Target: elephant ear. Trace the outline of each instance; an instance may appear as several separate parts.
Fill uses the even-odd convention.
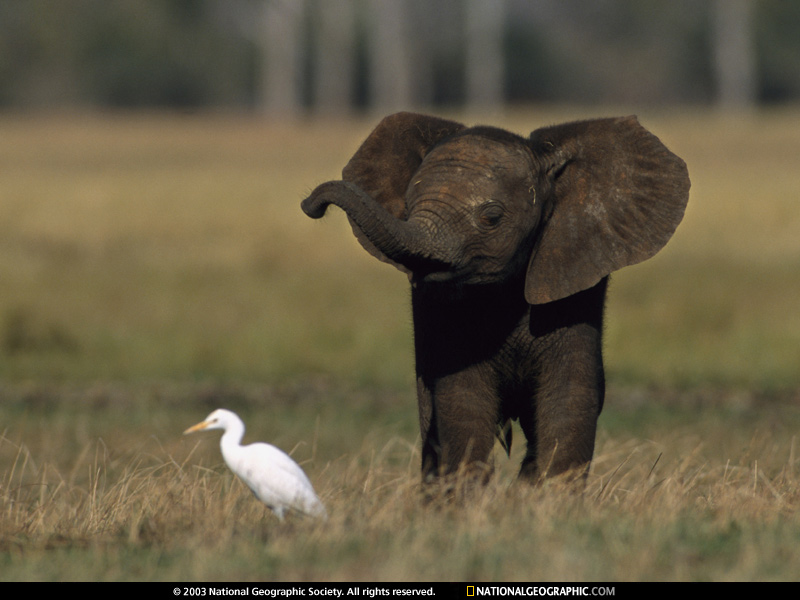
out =
[[[384,118],[362,144],[342,171],[342,179],[357,186],[382,206],[397,219],[407,219],[405,196],[410,180],[427,154],[438,142],[465,128],[461,123],[430,116],[405,112],[400,112]],[[409,273],[408,269],[390,260],[371,243],[350,218],[355,237],[368,252],[383,261],[391,264],[404,272]]]
[[[685,163],[638,123],[636,116],[622,118],[602,119],[572,123],[536,130],[530,136],[530,147],[543,169],[546,185],[551,186],[552,202],[547,208],[546,220],[531,257],[526,280],[525,296],[530,304],[541,304],[560,299],[589,288],[615,270],[644,261],[658,252],[667,242],[682,219],[687,201],[690,183]]]

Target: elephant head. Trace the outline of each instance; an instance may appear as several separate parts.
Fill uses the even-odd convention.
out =
[[[686,165],[633,117],[601,119],[570,123],[535,130],[526,138],[492,127],[466,127],[460,123],[424,115],[400,113],[383,118],[342,171],[342,180],[321,184],[302,204],[303,211],[312,218],[320,218],[331,203],[345,210],[359,241],[369,252],[408,274],[413,284],[479,285],[501,282],[523,274],[525,299],[532,305],[553,302],[591,287],[613,271],[651,257],[665,245],[682,218],[688,198],[689,180]]]

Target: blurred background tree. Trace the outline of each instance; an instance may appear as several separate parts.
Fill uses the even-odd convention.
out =
[[[336,113],[367,109],[381,111],[442,105],[465,105],[489,109],[510,103],[561,102],[580,104],[713,104],[742,107],[797,101],[800,90],[800,3],[773,0],[400,0],[6,0],[0,3],[0,107],[155,107],[256,109],[281,114],[312,112]]]

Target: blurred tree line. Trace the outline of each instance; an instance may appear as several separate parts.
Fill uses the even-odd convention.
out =
[[[650,104],[695,103],[746,105],[796,101],[800,93],[800,2],[775,0],[0,0],[0,107],[243,107],[285,113],[300,111],[338,112],[359,108],[391,109],[426,106],[471,104],[486,107],[507,103],[541,102]]]

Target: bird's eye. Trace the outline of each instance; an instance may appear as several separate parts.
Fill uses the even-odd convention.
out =
[[[501,205],[492,202],[482,206],[479,211],[479,222],[486,227],[493,227],[497,226],[504,216],[504,210]]]

